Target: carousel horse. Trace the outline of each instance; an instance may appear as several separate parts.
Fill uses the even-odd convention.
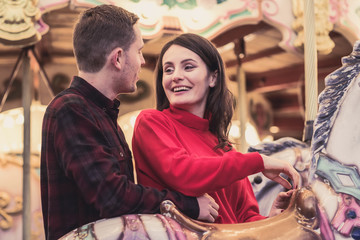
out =
[[[300,174],[301,178],[300,186],[308,186],[308,179],[311,157],[310,146],[304,142],[294,138],[288,137],[284,137],[271,142],[263,142],[249,147],[248,152],[258,152],[262,154],[274,157],[279,159],[288,161]],[[261,173],[257,173],[248,177],[252,185],[254,193],[259,205],[260,215],[268,216],[273,202],[279,193],[287,190],[283,186],[267,178]]]
[[[64,236],[61,240],[80,239],[180,239],[237,240],[283,239],[289,240],[302,239],[313,240],[317,239],[330,240],[360,239],[360,159],[360,125],[358,119],[360,119],[360,41],[355,43],[353,52],[348,56],[342,59],[343,66],[325,78],[326,87],[319,97],[319,111],[314,123],[314,132],[311,147],[311,164],[307,183],[293,194],[288,208],[277,216],[254,222],[234,224],[213,224],[200,222],[186,217],[170,202],[163,202],[161,206],[161,214],[145,214],[125,215],[118,217],[90,223],[72,231]]]
[[[299,239],[316,240],[320,240],[320,237],[313,229],[317,227],[318,223],[316,216],[316,200],[314,194],[305,187],[295,193],[291,200],[290,207],[281,214],[271,218],[254,222],[237,224],[213,224],[205,223],[191,219],[179,212],[173,203],[169,201],[164,201],[161,205],[161,211],[163,215],[158,214],[150,215],[147,214],[127,215],[106,220],[101,220],[86,225],[74,230],[61,238],[61,240],[84,239],[143,239],[160,240],[164,239],[173,240],[198,240],[202,239],[213,240],[250,240],[281,239],[294,240]]]
[[[360,239],[360,163],[359,159],[360,153],[360,126],[359,122],[360,114],[360,41],[357,41],[354,46],[353,51],[350,55],[342,59],[342,67],[336,70],[325,78],[326,87],[319,97],[319,110],[314,125],[314,131],[311,149],[312,153],[312,164],[310,171],[311,187],[319,203],[319,216],[322,220],[320,226],[321,232],[324,239]]]

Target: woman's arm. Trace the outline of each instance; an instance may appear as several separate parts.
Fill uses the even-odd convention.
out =
[[[135,125],[133,139],[133,151],[137,167],[138,175],[143,175],[164,188],[170,188],[181,192],[186,195],[193,196],[199,196],[205,193],[215,191],[228,185],[251,174],[262,171],[264,166],[261,156],[257,153],[252,153],[244,154],[234,151],[227,152],[222,155],[212,156],[201,156],[197,157],[188,152],[183,145],[184,144],[177,139],[175,126],[161,112],[155,110],[142,112],[138,117]],[[195,149],[199,147],[195,141],[191,147]]]

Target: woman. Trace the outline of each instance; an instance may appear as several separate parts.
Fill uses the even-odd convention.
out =
[[[140,113],[135,124],[132,147],[136,163],[138,180],[142,184],[162,189],[166,188],[176,190],[190,196],[199,196],[206,193],[213,197],[219,206],[217,223],[238,223],[258,220],[264,218],[259,212],[257,203],[247,176],[262,171],[264,175],[290,189],[292,185],[278,174],[285,173],[293,180],[293,187],[297,188],[299,176],[295,169],[288,163],[256,153],[249,153],[243,154],[234,150],[228,139],[228,131],[233,113],[232,96],[226,85],[224,67],[221,57],[216,49],[209,41],[202,37],[194,34],[182,34],[164,46],[158,59],[156,83],[157,97],[157,110],[145,110]],[[291,191],[280,195],[274,205],[272,215],[286,207]]]

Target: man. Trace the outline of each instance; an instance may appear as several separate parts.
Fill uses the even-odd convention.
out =
[[[41,163],[41,184],[42,206],[46,239],[57,239],[72,230],[83,225],[100,219],[135,213],[154,213],[159,212],[160,203],[164,200],[168,199],[174,202],[180,210],[189,216],[201,220],[214,221],[218,214],[218,206],[212,198],[206,195],[196,198],[187,197],[179,193],[166,190],[162,191],[133,184],[133,170],[130,151],[124,137],[123,133],[117,123],[119,102],[115,97],[120,93],[127,93],[135,91],[140,69],[145,62],[141,52],[143,43],[137,21],[137,16],[119,7],[108,5],[101,5],[88,10],[83,13],[75,27],[73,39],[74,51],[79,72],[73,79],[69,88],[57,95],[49,105],[45,114],[43,124]]]

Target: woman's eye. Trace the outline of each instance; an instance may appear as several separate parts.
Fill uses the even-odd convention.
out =
[[[186,65],[185,68],[186,70],[190,70],[196,67],[192,65]]]
[[[173,68],[167,67],[169,68],[164,68],[163,72],[164,71],[166,73],[171,73],[173,70]]]

